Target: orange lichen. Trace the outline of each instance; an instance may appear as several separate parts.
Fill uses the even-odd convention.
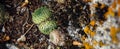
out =
[[[113,16],[115,16],[114,8],[115,10],[117,5],[116,1],[114,1],[111,6],[109,6],[108,10],[104,15],[107,20],[108,15]]]
[[[115,15],[113,10],[110,6],[108,9],[108,11],[109,15],[114,16]]]
[[[90,36],[92,36],[92,38],[95,34],[95,32],[90,32]]]
[[[118,15],[120,18],[120,6],[118,9]]]
[[[84,31],[87,35],[89,31],[90,30],[88,26],[87,25],[84,29]]]
[[[115,9],[117,5],[116,1],[114,1],[111,6],[114,10]]]
[[[97,21],[93,20],[90,22],[90,25],[94,26],[96,22]]]
[[[114,43],[117,43],[118,42],[116,34],[117,34],[117,30],[113,25],[110,29],[110,35],[112,39],[113,44]]]
[[[117,3],[120,4],[120,0],[117,0]]]
[[[98,42],[94,40],[92,41],[94,42],[92,42],[94,46],[97,45],[102,46],[107,45],[102,42],[103,41]]]
[[[90,29],[87,25],[84,29],[84,31],[87,35],[88,34],[93,37],[95,34],[96,33],[91,30]],[[92,23],[94,23],[93,21]]]
[[[84,42],[85,49],[93,49],[93,46],[86,42]]]
[[[102,4],[100,7],[101,9],[105,7],[105,4]]]
[[[73,45],[76,45],[79,46],[83,44],[77,41],[73,41]]]
[[[93,30],[88,30],[88,34],[92,37],[95,35],[95,32],[91,31]]]
[[[98,43],[98,42],[94,40],[92,41],[93,45],[97,45]]]
[[[113,8],[109,7],[108,10],[104,15],[107,20],[108,15],[113,16],[115,16],[115,14],[113,10]]]

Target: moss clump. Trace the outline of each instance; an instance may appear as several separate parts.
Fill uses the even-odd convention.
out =
[[[56,22],[54,21],[48,21],[44,22],[39,25],[38,26],[39,30],[44,34],[48,34],[57,27]]]
[[[32,13],[32,19],[34,23],[38,25],[39,30],[44,34],[48,34],[57,27],[56,22],[52,20],[47,20],[51,18],[51,13],[49,8],[48,10],[48,8],[44,6],[45,7],[43,7],[36,9],[34,13]]]
[[[50,19],[51,14],[50,10],[46,7],[45,6],[37,9],[36,9],[34,13],[32,13],[32,19],[35,24],[39,24],[44,21],[46,21],[49,17]]]

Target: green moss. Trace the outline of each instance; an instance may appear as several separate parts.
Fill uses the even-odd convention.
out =
[[[48,19],[49,17],[50,19],[51,13],[49,8],[48,10],[48,8],[44,6],[44,7],[39,8],[34,11],[34,13],[32,13],[32,19],[35,24],[39,24],[44,21]]]
[[[33,22],[38,25],[38,28],[41,31],[41,33],[46,34],[48,35],[53,30],[57,27],[56,21],[53,21],[51,17],[51,12],[50,12],[50,9],[47,8],[45,5],[44,7],[41,7],[37,9],[32,13],[32,20],[33,20]],[[50,19],[49,19],[50,18]],[[49,20],[48,19],[49,19]]]
[[[38,26],[39,30],[44,34],[48,34],[56,28],[57,26],[55,21],[45,21],[47,22],[43,22],[39,25]]]

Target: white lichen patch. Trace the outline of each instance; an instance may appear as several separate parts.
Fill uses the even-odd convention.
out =
[[[54,30],[50,33],[49,38],[50,36],[50,42],[51,42],[56,45],[61,46],[65,45],[65,40],[64,42],[65,38],[64,40],[65,37],[64,34],[63,34],[58,30]]]

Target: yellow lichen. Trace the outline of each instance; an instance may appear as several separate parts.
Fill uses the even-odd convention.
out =
[[[88,26],[87,25],[84,29],[84,31],[87,35],[89,31],[90,30]]]
[[[120,6],[118,9],[118,15],[120,18]]]
[[[94,26],[96,22],[97,21],[93,20],[90,22],[90,25]]]
[[[100,8],[101,8],[101,9],[105,7],[105,4],[102,4]]]
[[[91,30],[90,29],[87,25],[84,29],[84,31],[87,35],[88,34],[93,37],[95,34],[95,32]],[[95,22],[91,22],[91,23],[93,26]]]
[[[95,32],[90,32],[90,35],[93,37],[95,34]]]
[[[109,5],[108,11],[104,14],[104,15],[107,20],[108,15],[112,16],[116,16],[115,15],[114,9],[115,11],[117,4],[115,0],[110,7]]]
[[[86,42],[84,43],[85,49],[93,49],[93,46]]]
[[[94,46],[98,44],[99,43],[95,40],[92,41],[92,42]]]
[[[95,40],[93,40],[92,44],[93,42],[93,46],[99,45],[100,46],[104,46],[108,44],[104,44],[102,41],[98,42]]]
[[[116,1],[114,1],[111,6],[114,10],[115,9],[117,5]]]
[[[116,34],[117,34],[117,30],[113,25],[110,29],[110,35],[112,39],[113,44],[114,43],[117,43],[118,42]]]
[[[96,33],[91,30],[90,29],[87,25],[84,29],[84,31],[87,35],[88,34],[93,37],[95,34]],[[93,21],[92,23],[94,23]]]
[[[109,7],[108,10],[104,15],[107,20],[108,16],[108,15],[113,16],[115,16],[115,14],[113,10],[113,8]]]

